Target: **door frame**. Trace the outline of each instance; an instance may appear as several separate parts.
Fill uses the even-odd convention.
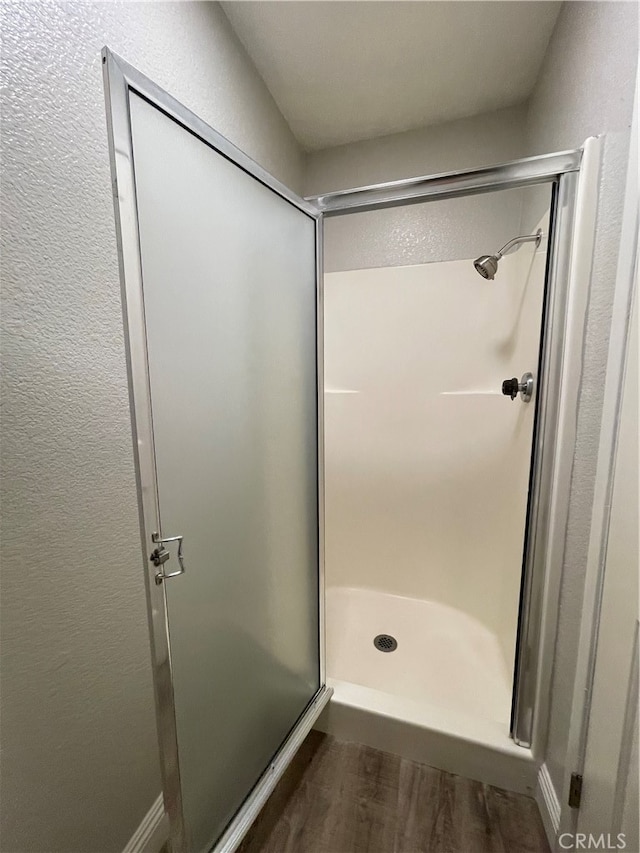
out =
[[[546,740],[548,705],[557,617],[557,602],[568,507],[579,385],[579,368],[583,324],[587,293],[581,293],[574,272],[580,261],[574,254],[574,232],[584,229],[583,215],[578,202],[596,184],[600,157],[600,140],[590,137],[582,148],[527,158],[489,167],[424,176],[372,185],[307,197],[327,216],[337,216],[548,183],[553,187],[537,384],[536,407],[523,557],[510,734],[518,745],[532,750],[534,759],[540,761]]]
[[[630,351],[629,346],[632,310],[639,310],[637,290],[640,286],[640,183],[638,172],[640,108],[638,98],[640,94],[640,65],[636,72],[634,108],[631,127],[627,170],[610,330],[604,391],[587,558],[585,573],[570,721],[562,791],[557,793],[560,799],[558,819],[552,829],[555,836],[566,832],[575,833],[579,830],[580,811],[568,806],[567,797],[573,773],[584,775],[588,740],[591,705],[596,667],[601,609],[605,580],[607,549],[615,475],[616,456],[624,387],[625,366],[628,359],[639,355]]]
[[[125,347],[142,553],[146,592],[156,713],[164,803],[169,817],[173,853],[185,853],[188,849],[183,811],[165,583],[156,583],[155,569],[148,556],[153,549],[152,533],[160,530],[160,522],[145,325],[141,262],[129,98],[133,91],[315,221],[316,253],[316,303],[318,450],[318,530],[319,660],[320,687],[214,847],[215,853],[233,853],[334,691],[326,686],[324,592],[324,533],[323,336],[323,285],[322,216],[315,205],[299,197],[174,98],[105,46],[101,53],[104,84],[124,327]]]

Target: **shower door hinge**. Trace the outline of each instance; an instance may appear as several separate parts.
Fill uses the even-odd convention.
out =
[[[572,773],[570,783],[568,803],[569,807],[577,809],[580,808],[583,782],[583,775],[576,773]]]

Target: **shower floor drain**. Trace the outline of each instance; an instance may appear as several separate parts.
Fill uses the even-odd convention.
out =
[[[380,634],[375,637],[373,641],[374,646],[380,651],[387,653],[395,651],[398,645],[396,640],[393,636],[386,634]]]

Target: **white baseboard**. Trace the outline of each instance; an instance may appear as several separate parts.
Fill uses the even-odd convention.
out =
[[[125,847],[122,853],[158,853],[168,839],[169,833],[169,827],[168,818],[165,812],[162,794],[160,794],[147,813]]]
[[[535,798],[538,805],[549,844],[552,850],[555,848],[555,844],[559,828],[561,811],[560,802],[551,779],[547,766],[543,763],[538,772],[538,777]]]

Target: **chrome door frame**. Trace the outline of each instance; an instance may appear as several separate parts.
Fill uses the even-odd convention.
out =
[[[582,148],[526,158],[497,165],[468,170],[447,172],[366,186],[306,197],[307,201],[314,204],[326,216],[337,216],[423,202],[533,185],[559,180],[566,175],[579,172],[583,153]]]
[[[572,239],[575,224],[578,181],[583,154],[583,148],[522,159],[494,166],[419,177],[310,196],[307,200],[317,205],[325,217],[343,215],[548,183],[552,190],[550,224],[541,330],[541,342],[537,375],[537,388],[527,511],[524,534],[521,586],[514,672],[510,735],[519,746],[532,748],[535,715],[539,704],[540,675],[543,664],[542,618],[548,569],[548,552],[552,534],[551,510],[555,471],[556,446],[559,436],[560,399],[562,394],[577,393],[577,389],[562,388],[565,327],[567,321]]]
[[[136,93],[315,221],[316,235],[316,268],[318,467],[319,688],[272,760],[213,849],[217,853],[231,853],[235,849],[334,691],[326,687],[324,607],[324,529],[323,336],[322,215],[314,204],[300,198],[188,109],[105,46],[101,53],[103,72],[124,326],[125,346],[142,552],[147,601],[156,712],[164,802],[170,820],[173,853],[188,853],[182,799],[165,584],[155,584],[155,568],[148,559],[152,549],[152,532],[162,532],[155,464],[155,457],[142,284],[141,262],[129,100],[130,91]]]

